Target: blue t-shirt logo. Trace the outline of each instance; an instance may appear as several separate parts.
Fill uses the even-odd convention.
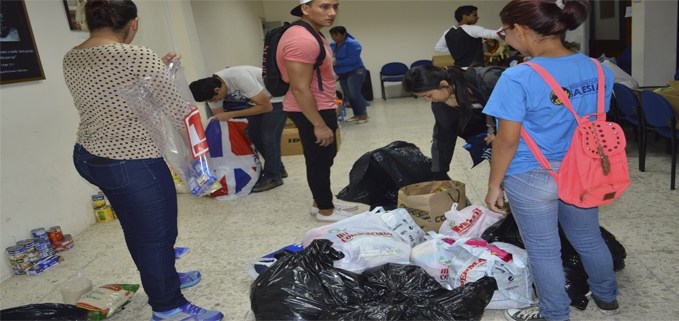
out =
[[[553,104],[558,105],[563,105],[563,102],[558,98],[556,94],[552,91],[550,95],[550,99]],[[571,93],[569,89],[565,88],[562,87],[567,97],[570,99]]]

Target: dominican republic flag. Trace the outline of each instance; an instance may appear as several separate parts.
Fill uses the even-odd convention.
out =
[[[232,200],[249,194],[260,178],[262,166],[254,146],[244,135],[244,131],[247,126],[247,119],[233,119],[225,122],[210,121],[205,131],[211,158],[211,164],[222,188],[211,193],[210,196],[221,200]]]

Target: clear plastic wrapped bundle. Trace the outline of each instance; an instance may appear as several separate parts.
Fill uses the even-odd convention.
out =
[[[174,59],[168,67],[168,74],[176,86],[185,103],[186,108],[183,127],[171,122],[162,105],[155,99],[150,77],[146,77],[119,87],[118,90],[129,106],[135,113],[139,121],[146,129],[150,137],[169,165],[181,179],[192,194],[198,197],[211,193],[221,187],[211,170],[209,150],[202,123],[198,109],[178,60]]]

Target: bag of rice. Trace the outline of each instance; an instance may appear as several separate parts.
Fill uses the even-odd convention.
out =
[[[139,289],[140,285],[136,284],[108,284],[94,289],[81,297],[76,304],[75,306],[88,310],[88,319],[95,321],[105,319],[128,304],[135,293]]]

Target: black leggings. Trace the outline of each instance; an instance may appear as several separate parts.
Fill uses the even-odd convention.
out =
[[[313,197],[316,202],[318,208],[322,210],[335,208],[332,202],[333,196],[331,189],[330,171],[337,153],[337,148],[336,137],[330,145],[323,147],[316,143],[316,138],[313,125],[302,112],[287,112],[288,118],[292,120],[298,129],[305,159],[307,175],[307,181]],[[319,110],[319,112],[326,124],[333,132],[334,136],[338,127],[337,117],[335,109]]]

